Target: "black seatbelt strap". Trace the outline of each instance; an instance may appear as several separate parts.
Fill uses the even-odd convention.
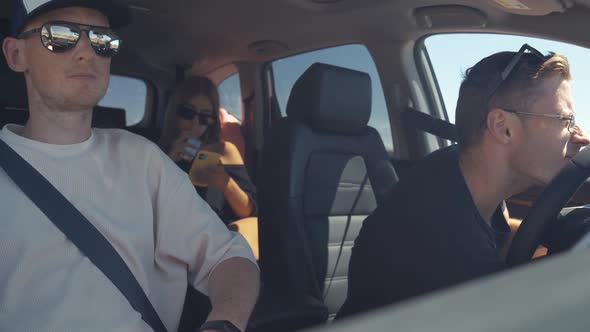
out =
[[[451,123],[434,117],[428,114],[409,108],[403,113],[403,115],[408,124],[416,128],[441,138],[456,142],[457,140],[457,134],[455,125]]]
[[[352,206],[347,216],[347,221],[341,242],[339,247],[339,251],[337,257],[336,262],[334,267],[327,287],[323,295],[324,301],[329,293],[334,278],[339,264],[348,233],[351,221],[352,216],[360,198],[363,192],[365,186],[368,180],[368,173],[366,173],[364,178],[361,184]]]
[[[143,290],[122,258],[108,241],[51,183],[0,138],[0,165],[8,175],[23,192],[67,237],[121,292],[126,298],[134,309],[141,314],[143,320],[156,332],[167,332],[166,328]]]

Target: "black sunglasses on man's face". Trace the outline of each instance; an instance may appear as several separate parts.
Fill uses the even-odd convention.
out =
[[[62,53],[70,50],[74,48],[80,40],[83,33],[87,34],[91,45],[96,54],[102,57],[109,58],[118,54],[121,46],[121,40],[115,32],[107,27],[83,25],[77,23],[61,21],[53,21],[44,23],[41,27],[20,33],[17,39],[24,39],[39,33],[39,35],[43,46],[48,50],[55,53]]]
[[[523,44],[519,50],[511,59],[506,66],[500,73],[500,78],[494,87],[490,92],[488,96],[488,102],[492,98],[499,88],[506,80],[517,66],[517,65],[527,50],[531,54],[538,57],[541,60],[545,61],[548,57],[542,54],[541,52],[527,44]]]

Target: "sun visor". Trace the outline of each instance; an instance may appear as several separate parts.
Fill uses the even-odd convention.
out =
[[[417,25],[425,29],[430,29],[434,28],[438,29],[443,28],[462,28],[466,27],[475,28],[482,28],[486,26],[487,22],[487,16],[481,11],[471,7],[456,5],[443,5],[441,6],[431,6],[418,8],[414,11],[414,15]]]

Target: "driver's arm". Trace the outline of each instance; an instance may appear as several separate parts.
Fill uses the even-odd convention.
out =
[[[506,204],[502,204],[502,211],[505,218],[510,228],[510,235],[504,246],[501,250],[501,254],[503,258],[505,258],[511,245],[513,239],[522,221],[521,219],[511,218]],[[544,246],[538,246],[533,256],[533,259],[547,255],[548,249]]]
[[[503,257],[506,258],[507,253],[509,248],[516,233],[522,221],[521,219],[509,218],[508,223],[511,230],[511,233],[509,238],[501,252]],[[533,259],[548,255],[548,250],[544,245],[538,246],[533,255]]]
[[[590,231],[590,209],[586,208],[577,208],[564,213],[560,213],[556,219],[550,224],[545,232],[541,241],[541,245],[535,251],[533,258],[541,257],[546,255],[550,252],[555,253],[564,251],[572,247],[583,236]],[[510,237],[501,251],[502,256],[505,258],[512,241],[522,221],[521,219],[510,218],[507,208],[504,213],[510,227],[511,231]]]

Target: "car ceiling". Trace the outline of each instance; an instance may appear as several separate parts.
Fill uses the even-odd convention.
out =
[[[147,64],[169,70],[175,66],[190,67],[197,73],[206,73],[229,63],[248,61],[262,62],[311,49],[352,42],[382,42],[419,39],[421,36],[437,32],[462,31],[500,31],[536,35],[568,41],[583,45],[590,45],[586,30],[578,28],[590,20],[590,11],[580,3],[545,0],[519,0],[532,8],[524,14],[535,13],[534,8],[539,7],[540,14],[555,8],[559,11],[543,16],[528,16],[512,14],[492,0],[450,1],[446,0],[339,0],[258,0],[254,1],[232,0],[211,0],[201,1],[179,0],[136,0],[129,3],[133,6],[134,24],[123,32],[128,48],[137,51],[140,58]],[[433,19],[434,25],[429,27],[420,24],[415,14],[422,12],[418,8],[440,6],[427,12],[431,15],[441,12],[439,19]],[[445,6],[463,6],[476,9],[452,7],[458,10],[449,12]],[[129,59],[138,59],[129,52]],[[511,3],[515,0],[498,0]]]
[[[582,1],[544,0],[472,0],[468,1],[430,0],[257,0],[253,1],[233,0],[130,0],[134,23],[121,31],[125,46],[124,51],[113,63],[114,72],[139,75],[162,73],[173,75],[179,69],[192,69],[191,73],[206,74],[231,63],[248,62],[263,62],[313,49],[341,44],[359,42],[364,44],[397,41],[413,41],[431,33],[467,31],[482,31],[516,33],[555,39],[590,47],[590,37],[585,29],[579,29],[590,20],[589,0]],[[507,7],[516,4],[523,4],[529,8],[514,15]],[[10,16],[11,10],[4,0],[0,10],[3,16]]]

